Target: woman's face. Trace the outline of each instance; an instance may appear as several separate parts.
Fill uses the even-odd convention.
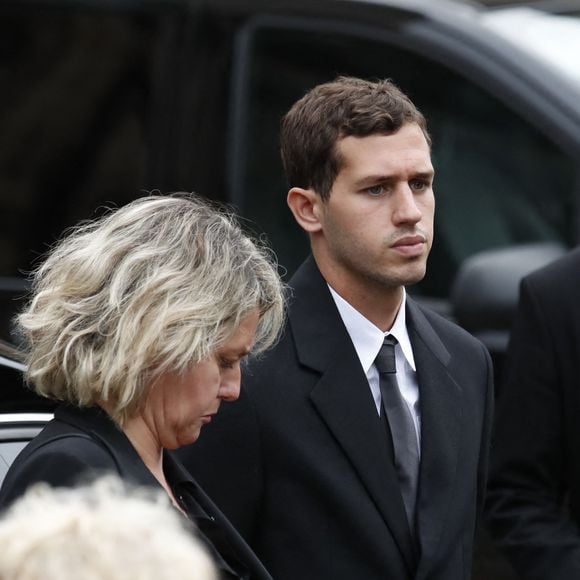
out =
[[[241,376],[240,365],[242,358],[250,352],[253,344],[259,318],[257,309],[244,318],[235,332],[211,357],[192,366],[184,373],[165,373],[152,386],[143,413],[143,418],[163,448],[172,449],[195,442],[199,436],[202,426],[210,422],[217,412],[222,401],[234,401],[239,397]]]

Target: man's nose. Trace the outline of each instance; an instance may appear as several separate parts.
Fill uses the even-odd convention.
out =
[[[395,224],[413,223],[414,224],[418,223],[422,217],[422,213],[417,201],[415,194],[409,186],[406,184],[400,187],[396,194],[396,201],[393,213],[393,220]]]

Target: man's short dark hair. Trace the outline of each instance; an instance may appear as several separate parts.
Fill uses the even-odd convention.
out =
[[[431,141],[427,130],[425,118],[405,94],[390,80],[369,81],[352,77],[339,77],[333,81],[316,86],[294,104],[281,121],[281,152],[284,168],[290,187],[312,188],[326,201],[329,197],[332,186],[341,166],[341,160],[335,147],[338,140],[347,136],[362,137],[375,134],[394,134],[405,124],[415,123],[421,128],[429,145]]]

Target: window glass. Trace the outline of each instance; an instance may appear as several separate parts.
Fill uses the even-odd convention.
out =
[[[22,371],[7,366],[2,360],[2,356],[0,354],[0,413],[28,411],[38,411],[40,412],[52,410],[56,404],[53,400],[36,395],[32,389],[25,385]]]
[[[110,202],[122,203],[128,201],[145,185],[144,176],[147,162],[145,147],[145,114],[149,104],[149,76],[153,51],[145,22],[126,14],[103,14],[89,10],[47,8],[14,7],[3,8],[0,18],[0,163],[0,276],[20,276],[62,231],[82,218],[91,217],[98,206]]]
[[[149,187],[145,175],[149,164],[146,147],[148,110],[150,106],[151,70],[154,64],[155,38],[153,21],[126,12],[112,13],[69,7],[38,7],[11,5],[0,8],[0,215],[0,338],[15,341],[10,332],[10,321],[25,292],[24,276],[64,229],[83,219],[94,217],[96,208],[113,204],[122,205]]]
[[[344,74],[372,78],[391,78],[407,93],[427,117],[434,144],[436,211],[436,235],[426,279],[410,291],[432,297],[447,297],[452,280],[462,260],[481,250],[513,244],[540,241],[555,241],[570,245],[573,241],[572,197],[575,174],[572,160],[514,112],[485,91],[440,65],[410,52],[375,41],[337,33],[265,27],[255,30],[250,45],[247,85],[247,110],[243,111],[241,133],[248,145],[241,151],[238,200],[245,215],[254,220],[268,233],[283,266],[291,273],[306,255],[308,248],[307,238],[293,221],[285,203],[287,189],[279,158],[278,131],[280,118],[293,102],[314,85]]]

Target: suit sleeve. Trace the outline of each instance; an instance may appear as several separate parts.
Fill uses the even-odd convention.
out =
[[[557,337],[550,319],[530,280],[524,280],[521,287],[520,303],[512,335],[506,378],[503,389],[498,398],[498,410],[491,459],[491,473],[486,510],[490,531],[520,574],[528,580],[568,580],[580,577],[580,531],[564,510],[564,500],[567,458],[564,437],[564,416],[561,378],[554,345]]]
[[[484,510],[488,479],[489,458],[491,441],[494,410],[494,375],[492,362],[488,350],[483,346],[487,371],[485,402],[482,437],[481,439],[480,456],[478,467],[478,492],[477,497],[478,519],[479,520]]]
[[[204,427],[198,440],[194,444],[178,450],[179,458],[208,495],[213,500],[247,541],[251,543],[259,516],[260,502],[263,489],[263,469],[261,459],[261,441],[256,414],[248,391],[250,386],[245,379],[239,400],[224,404],[210,425]]]
[[[25,448],[21,454],[10,468],[0,491],[0,509],[4,508],[26,492],[29,487],[36,483],[43,482],[55,487],[72,487],[89,481],[105,473],[118,472],[118,468],[110,454],[97,443],[88,437],[78,436],[67,436],[48,442],[40,447]]]

